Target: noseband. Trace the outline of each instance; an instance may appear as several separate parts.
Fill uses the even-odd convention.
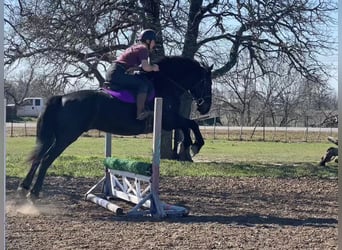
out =
[[[198,106],[202,106],[204,104],[205,100],[206,97],[208,97],[204,95],[205,88],[201,87],[203,82],[204,84],[206,80],[207,79],[203,78],[201,80],[196,83],[192,89],[190,89],[190,92],[194,92],[192,91],[195,90],[200,84],[201,90],[201,94],[200,96],[202,97],[197,98],[193,97],[192,99],[195,101]]]

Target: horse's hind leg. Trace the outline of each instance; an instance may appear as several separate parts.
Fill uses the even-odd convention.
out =
[[[55,142],[47,152],[44,156],[41,162],[39,169],[37,178],[35,183],[33,187],[28,195],[29,197],[38,198],[46,175],[47,170],[57,157],[71,144],[74,140],[67,142],[59,142],[57,139]]]
[[[32,156],[31,157],[32,162],[31,167],[28,173],[21,183],[19,185],[18,190],[21,194],[22,195],[29,190],[36,172],[41,162],[43,156],[51,146],[52,144],[52,140],[49,140],[42,144],[37,144],[37,146]]]
[[[32,163],[30,171],[28,173],[24,179],[19,185],[18,189],[17,190],[19,195],[24,196],[22,195],[26,195],[26,192],[29,191],[31,184],[37,169],[39,167],[40,161],[36,161],[35,159]]]

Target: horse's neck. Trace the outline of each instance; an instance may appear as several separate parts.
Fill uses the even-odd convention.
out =
[[[161,65],[160,64],[161,73],[165,79],[167,79],[168,84],[172,84],[174,89],[177,94],[183,93],[191,89],[194,84],[196,84],[196,80],[200,71],[198,71],[198,65],[193,61],[189,59],[182,57],[167,57],[163,59],[165,60],[160,61]],[[165,83],[160,83],[163,84]]]
[[[158,79],[156,87],[155,85],[156,91],[156,93],[162,96],[171,96],[178,97],[184,93],[184,92],[188,91],[187,87],[184,87],[183,82],[164,75],[163,78],[159,79]]]

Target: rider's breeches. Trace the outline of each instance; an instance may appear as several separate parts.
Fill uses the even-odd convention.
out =
[[[126,69],[123,65],[115,63],[110,66],[110,67],[106,75],[106,79],[109,83],[110,81],[110,86],[114,89],[125,89],[130,90],[137,94],[140,93],[148,93],[153,89],[153,85],[151,81],[145,76],[142,74],[128,74],[126,73]]]

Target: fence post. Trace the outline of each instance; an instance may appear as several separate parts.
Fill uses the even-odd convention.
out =
[[[26,138],[27,136],[27,124],[25,120],[24,127],[24,134]]]
[[[13,136],[14,130],[13,132],[14,126],[13,128],[14,124],[13,126],[13,121],[11,121],[11,131],[10,136],[13,137],[14,135]]]
[[[285,131],[285,141],[287,144],[288,140],[288,127],[286,124]]]
[[[262,130],[263,134],[263,141],[265,141],[266,140],[265,135],[266,132],[265,127],[265,113],[263,113],[263,119],[262,123],[263,131]]]
[[[241,138],[239,138],[241,142],[242,140],[243,127],[241,124],[240,128],[240,132],[239,137]]]
[[[216,139],[216,115],[214,118],[214,139]]]

